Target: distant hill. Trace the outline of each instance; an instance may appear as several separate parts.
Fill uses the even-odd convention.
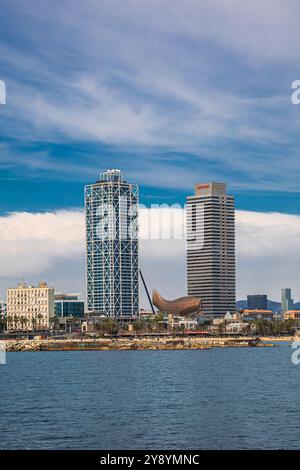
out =
[[[277,312],[281,311],[281,302],[271,301],[273,300],[268,300],[268,309],[274,311],[272,312]]]
[[[281,303],[276,301],[268,300],[268,309],[274,311],[272,312],[277,312],[281,310]],[[248,308],[247,307],[247,300],[238,300],[236,303],[237,310],[244,309]],[[294,309],[298,310],[299,309],[300,311],[300,302],[296,302],[294,305]]]
[[[239,300],[236,302],[236,306],[237,310],[246,309],[247,307],[247,300]]]

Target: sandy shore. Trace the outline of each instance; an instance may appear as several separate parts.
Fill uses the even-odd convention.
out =
[[[136,338],[132,339],[124,338],[109,339],[111,338],[56,340],[51,339],[43,340],[5,340],[6,352],[31,351],[92,350],[173,350],[196,349],[209,349],[215,347],[223,348],[226,347],[269,347],[273,344],[260,341],[256,341],[251,338],[184,338],[180,337],[170,338],[158,338]],[[273,341],[273,338],[264,339],[264,341]]]
[[[280,342],[291,342],[296,340],[300,340],[300,337],[290,336],[286,336],[288,337],[261,337],[262,342],[263,341]]]

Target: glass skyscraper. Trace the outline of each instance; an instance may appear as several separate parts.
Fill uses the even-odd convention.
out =
[[[100,179],[94,184],[85,186],[86,247],[86,273],[87,309],[90,314],[103,315],[119,320],[129,320],[135,318],[139,315],[139,268],[138,245],[138,213],[139,193],[138,186],[125,181],[120,170],[109,170],[100,174]]]
[[[253,310],[267,310],[268,308],[268,299],[266,294],[258,294],[256,295],[248,295],[247,298],[247,308]]]
[[[292,296],[291,289],[289,288],[282,288],[281,291],[281,309],[282,313],[284,313],[289,310],[292,310],[294,307],[294,302]]]

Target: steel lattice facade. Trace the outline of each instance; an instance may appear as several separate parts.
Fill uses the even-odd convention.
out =
[[[101,314],[120,320],[136,318],[139,314],[139,267],[138,244],[138,212],[139,192],[138,185],[130,184],[123,180],[122,173],[118,170],[108,170],[107,172],[100,174],[100,179],[97,183],[85,186],[86,245],[86,273],[87,305],[88,313]]]

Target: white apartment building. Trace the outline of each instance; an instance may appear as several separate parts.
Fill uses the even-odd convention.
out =
[[[50,319],[54,317],[54,288],[48,287],[46,282],[40,282],[38,286],[28,286],[24,283],[20,283],[17,288],[7,288],[7,330],[12,331],[45,330],[49,329]]]

